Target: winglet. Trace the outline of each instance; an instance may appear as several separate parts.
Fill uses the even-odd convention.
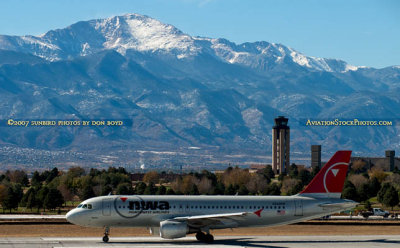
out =
[[[253,213],[255,214],[259,217],[261,217],[261,212],[264,210],[262,208],[258,210]]]

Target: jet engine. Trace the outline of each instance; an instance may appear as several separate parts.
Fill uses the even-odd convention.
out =
[[[181,222],[175,221],[168,220],[160,222],[160,235],[162,238],[171,239],[185,237],[186,235],[189,231],[189,229],[186,222]]]

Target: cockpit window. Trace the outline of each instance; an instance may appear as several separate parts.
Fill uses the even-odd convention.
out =
[[[93,209],[93,205],[91,204],[80,204],[76,207],[78,208],[89,209]]]

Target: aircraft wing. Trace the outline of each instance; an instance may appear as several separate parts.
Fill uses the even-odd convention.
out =
[[[319,204],[320,207],[327,209],[334,209],[348,207],[354,207],[357,203],[353,201],[347,201],[349,202],[333,203],[327,203]]]
[[[171,220],[180,221],[186,221],[189,226],[197,228],[206,227],[206,226],[214,228],[233,228],[238,226],[238,221],[243,220],[247,216],[255,214],[255,215],[260,216],[262,209],[255,212],[242,212],[232,213],[220,214],[200,215],[188,216],[176,217]]]

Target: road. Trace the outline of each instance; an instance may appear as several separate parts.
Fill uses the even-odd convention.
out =
[[[215,236],[216,240],[213,244],[207,245],[207,248],[218,247],[280,247],[296,248],[303,247],[362,247],[400,247],[400,235],[356,235],[354,236]],[[149,247],[153,248],[162,247],[167,247],[171,248],[178,247],[200,247],[204,248],[205,244],[196,241],[194,237],[190,237],[174,240],[166,240],[156,237],[111,237],[109,243],[105,243],[101,242],[101,237],[44,237],[40,238],[32,237],[26,237],[22,238],[0,238],[0,248],[24,248],[41,247],[45,248],[50,247],[75,247],[73,248],[82,247],[88,248],[103,247],[116,247],[120,248],[135,247]]]

